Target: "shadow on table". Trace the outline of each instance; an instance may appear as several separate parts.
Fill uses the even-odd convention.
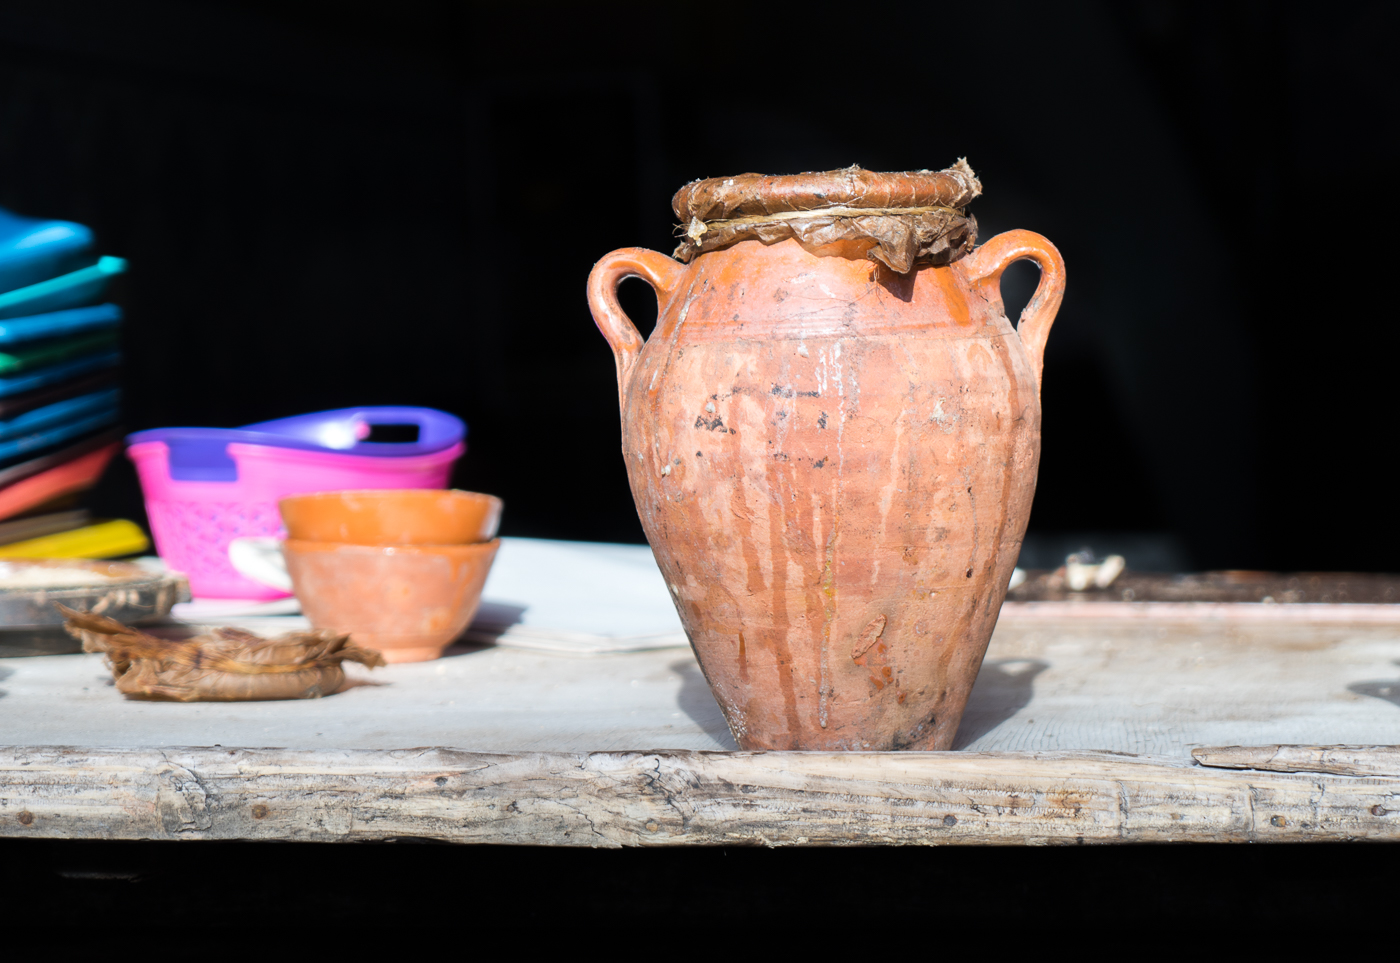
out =
[[[513,626],[522,622],[524,614],[528,606],[516,603],[482,600],[467,631],[503,633]]]
[[[494,646],[498,638],[513,626],[522,622],[527,606],[513,603],[483,600],[480,605],[471,623],[455,641],[443,652],[443,657],[449,657],[473,654]]]
[[[984,662],[970,696],[953,745],[954,751],[966,747],[1014,715],[1028,704],[1032,697],[1035,678],[1050,666],[1047,662],[1036,659],[1004,659]]]
[[[729,730],[722,713],[696,661],[692,658],[679,659],[671,664],[670,669],[682,677],[682,685],[678,697],[678,707],[683,712],[707,734],[719,742],[724,749],[733,750],[738,748]]]
[[[54,626],[34,629],[10,629],[0,630],[0,658],[27,657],[80,653],[82,650],[80,642],[69,635],[62,626]]]
[[[1390,680],[1372,680],[1353,683],[1347,686],[1348,691],[1358,695],[1376,698],[1389,702],[1393,705],[1400,706],[1400,679],[1392,679]],[[1400,661],[1394,664],[1400,665]]]

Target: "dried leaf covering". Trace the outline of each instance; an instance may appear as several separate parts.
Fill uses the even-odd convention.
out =
[[[971,251],[976,241],[976,220],[965,212],[965,205],[981,194],[981,184],[964,158],[944,171],[873,172],[854,166],[842,170],[778,176],[748,174],[690,182],[672,197],[682,239],[673,256],[688,264],[696,255],[751,238],[768,245],[791,237],[816,256],[869,257],[905,274],[917,263],[948,264]]]
[[[60,604],[67,631],[82,642],[83,651],[106,653],[118,691],[131,698],[182,701],[248,701],[315,698],[335,693],[346,681],[341,663],[348,660],[372,667],[386,664],[379,652],[357,647],[347,635],[326,631],[292,632],[270,640],[236,628],[223,628],[186,640],[166,640],[134,630],[111,618],[76,611]]]

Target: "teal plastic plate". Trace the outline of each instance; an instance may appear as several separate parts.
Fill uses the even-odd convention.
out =
[[[128,263],[123,258],[103,256],[94,264],[66,274],[0,294],[0,320],[55,311],[78,306],[101,299],[112,277],[125,272]]]

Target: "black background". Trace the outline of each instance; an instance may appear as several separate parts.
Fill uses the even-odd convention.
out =
[[[986,185],[974,208],[985,237],[1016,226],[1043,232],[1060,246],[1069,267],[1069,290],[1046,355],[1043,461],[1031,532],[1153,533],[1174,540],[1180,565],[1394,571],[1392,371],[1398,348],[1386,234],[1395,218],[1393,113],[1395,5],[1199,3],[769,6],[738,4],[479,5],[445,2],[6,2],[0,9],[0,204],[25,214],[76,219],[96,228],[104,251],[131,259],[117,295],[127,309],[127,426],[221,425],[357,404],[427,404],[460,414],[472,429],[455,484],[506,498],[505,534],[641,542],[619,451],[613,363],[582,296],[591,263],[617,246],[673,247],[670,193],[693,177],[861,166],[882,171],[944,166],[967,155]],[[142,518],[134,472],[118,459],[92,500],[99,511]],[[623,299],[644,332],[656,310],[648,290],[632,281]],[[1036,271],[1020,264],[1005,283],[1009,303],[1028,299]]]
[[[11,925],[6,946],[71,944],[85,936],[111,950],[126,943],[167,959],[186,946],[200,959],[292,957],[317,959],[329,949],[354,948],[348,959],[461,958],[496,944],[508,958],[534,959],[543,941],[568,941],[568,959],[586,958],[585,951],[685,960],[692,951],[717,959],[783,959],[810,945],[829,959],[942,955],[962,945],[997,960],[1012,940],[1035,939],[1035,950],[1150,958],[1149,946],[1183,944],[1189,958],[1209,958],[1207,937],[1222,933],[1247,943],[1245,958],[1263,958],[1278,943],[1294,953],[1311,937],[1341,942],[1368,931],[1393,933],[1394,847],[1372,845],[945,847],[764,849],[760,847],[606,850],[411,844],[126,843],[0,839],[0,890]]]
[[[1396,5],[1274,3],[710,4],[471,4],[420,0],[232,3],[8,1],[0,5],[0,206],[92,224],[105,251],[131,259],[117,296],[127,309],[127,426],[227,425],[359,403],[433,405],[463,416],[472,434],[455,483],[506,498],[505,534],[641,541],[620,457],[613,361],[584,304],[584,279],[596,258],[622,245],[672,249],[670,193],[693,177],[861,166],[882,171],[944,166],[966,155],[987,188],[973,208],[985,236],[1021,226],[1056,241],[1069,264],[1069,290],[1045,358],[1044,452],[1033,533],[1149,533],[1173,541],[1185,566],[1394,571],[1393,375],[1397,352],[1392,265]],[[1382,918],[1389,849],[1157,848],[1082,850],[599,853],[439,847],[158,846],[4,840],[5,903],[25,925],[66,933],[80,921],[127,927],[125,940],[155,940],[158,922],[257,939],[306,918],[318,943],[455,919],[453,935],[530,922],[508,938],[620,920],[620,935],[666,952],[665,923],[714,919],[730,929],[841,911],[883,946],[893,921],[950,917],[999,938],[1017,923],[1200,929],[1267,918]],[[135,475],[119,458],[92,498],[98,511],[141,518]],[[655,312],[648,291],[634,281],[623,301],[644,331]],[[1035,271],[1023,265],[1005,282],[1009,303],[1029,298]]]

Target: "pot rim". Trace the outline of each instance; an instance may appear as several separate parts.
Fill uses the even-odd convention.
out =
[[[300,539],[285,539],[282,543],[283,550],[298,554],[309,554],[333,552],[351,554],[400,555],[455,555],[467,557],[492,554],[499,548],[501,539],[497,537],[487,541],[459,544],[414,544],[370,545],[342,542],[329,542]]]

